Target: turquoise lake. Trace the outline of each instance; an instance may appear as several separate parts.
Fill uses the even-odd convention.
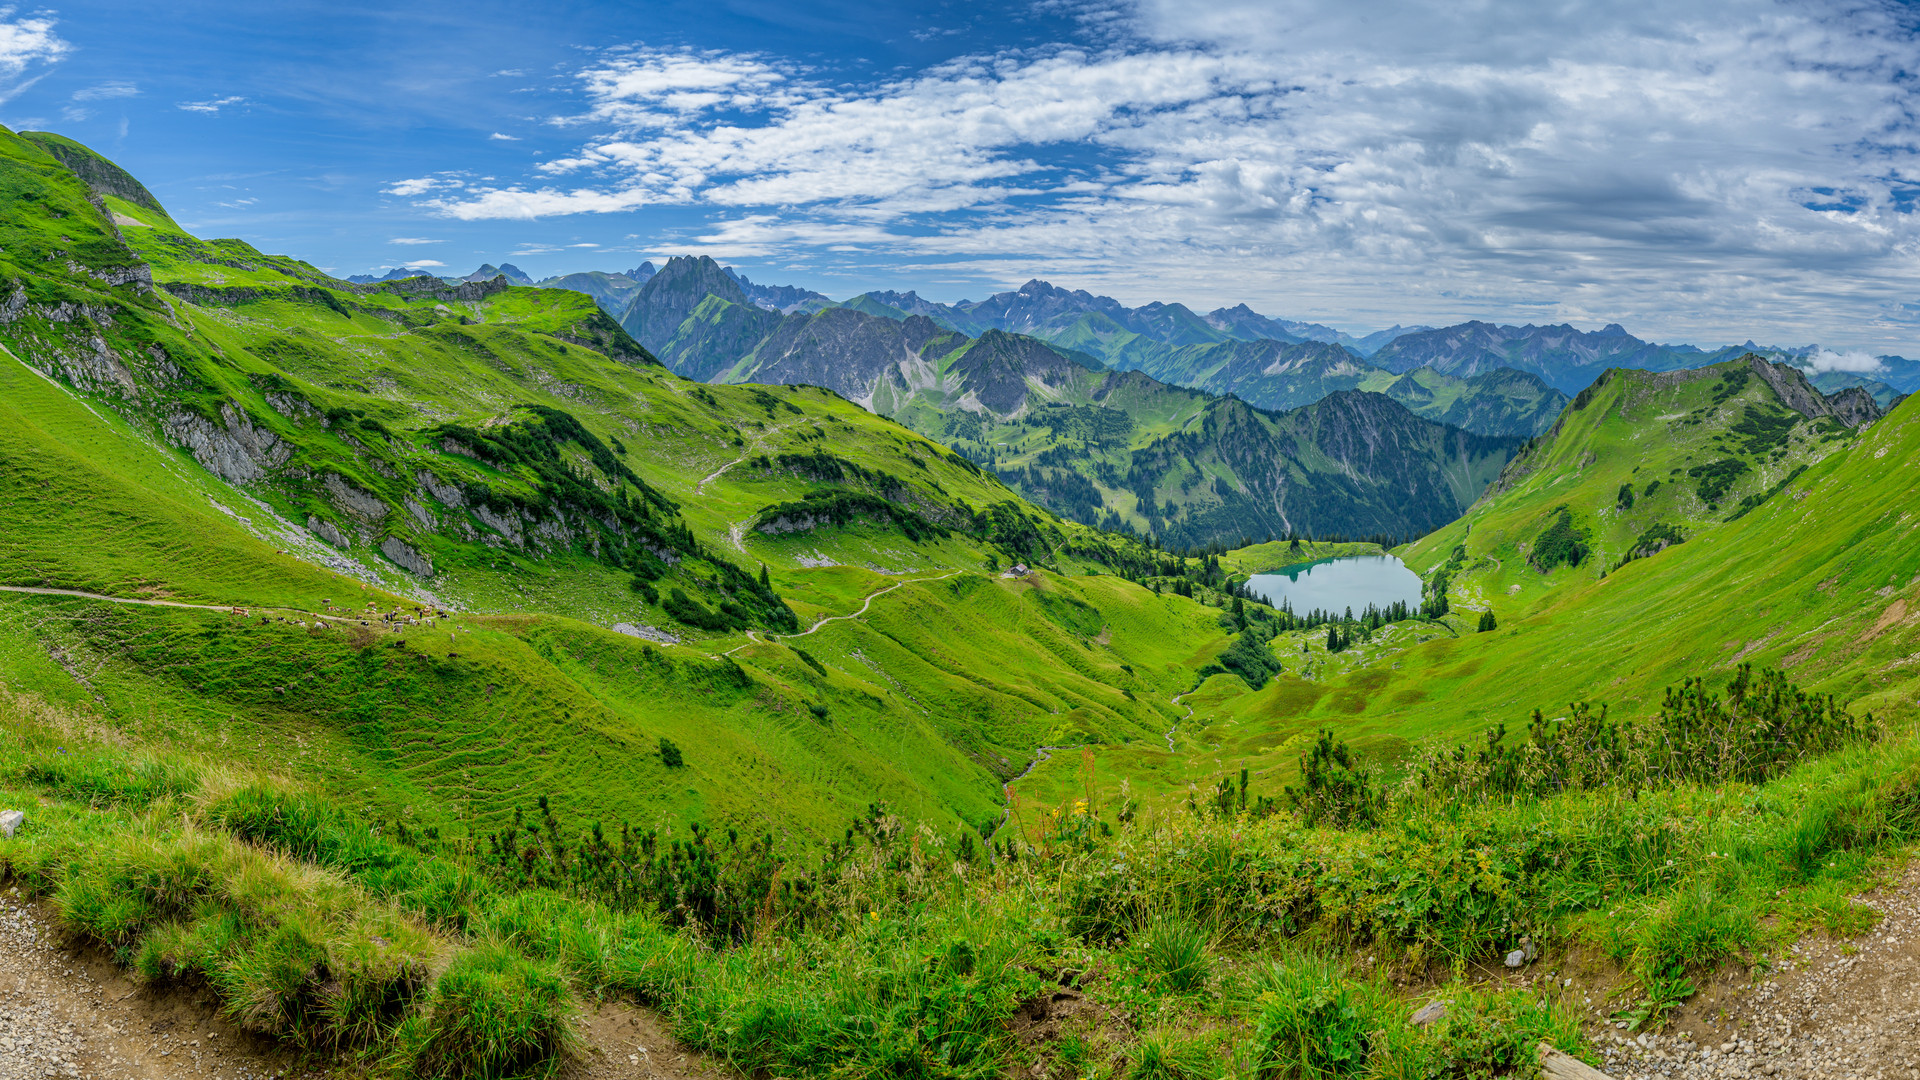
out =
[[[1284,599],[1301,616],[1318,608],[1337,615],[1350,606],[1357,615],[1370,604],[1383,608],[1399,600],[1417,609],[1421,600],[1422,580],[1398,559],[1388,554],[1327,559],[1286,568],[1277,573],[1253,575],[1248,588],[1278,608]]]

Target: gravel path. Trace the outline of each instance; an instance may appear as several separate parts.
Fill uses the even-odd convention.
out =
[[[1895,886],[1858,898],[1883,916],[1873,931],[1854,940],[1807,938],[1792,949],[1778,971],[1756,984],[1687,1008],[1666,1036],[1633,1036],[1615,1029],[1598,1039],[1607,1052],[1606,1073],[1624,1080],[1772,1077],[1782,1080],[1912,1080],[1920,1077],[1920,863],[1916,861]]]
[[[55,933],[51,911],[22,899],[17,888],[0,889],[0,1080],[341,1080],[358,1072],[321,1070],[268,1041],[259,1040],[223,1021],[213,1000],[180,991],[150,990],[130,981],[103,957],[75,951]],[[679,1045],[657,1013],[623,1004],[610,1002],[591,1009],[586,1019],[587,1054],[562,1074],[572,1080],[739,1080],[725,1067]]]
[[[40,907],[24,902],[12,888],[0,893],[0,1080],[48,1080],[53,1077],[92,1080],[255,1080],[327,1075],[301,1069],[293,1057],[222,1022],[213,1003],[180,993],[154,993],[126,980],[109,964],[65,948],[53,934],[51,921]]]

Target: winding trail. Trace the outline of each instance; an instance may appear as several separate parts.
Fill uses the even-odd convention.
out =
[[[704,494],[706,487],[736,465],[748,460],[757,452],[764,452],[767,440],[799,422],[790,420],[787,424],[777,425],[754,436],[752,444],[742,455],[720,467],[702,479],[696,487],[696,494]]]
[[[859,610],[850,614],[823,618],[804,631],[780,636],[784,639],[809,636],[830,623],[860,618],[866,614],[874,600],[907,584],[942,580],[961,574],[963,570],[954,570],[945,574],[924,578],[904,579],[868,595]],[[756,631],[748,630],[749,642],[726,651],[723,655],[729,655],[754,643],[764,643]]]
[[[1194,691],[1174,695],[1170,700],[1171,705],[1186,708],[1185,716],[1176,721],[1164,735],[1169,753],[1177,753],[1174,744],[1173,739],[1181,721],[1192,719],[1194,709],[1189,705],[1183,705],[1181,699],[1190,696]]]
[[[237,607],[252,611],[285,611],[304,616],[336,622],[353,622],[366,621],[364,616],[337,616],[314,613],[296,609],[266,607],[258,608],[248,605],[210,605],[171,601],[118,597],[76,590],[50,588],[0,585],[0,592],[35,595],[65,596],[126,605],[164,607],[232,613]]]

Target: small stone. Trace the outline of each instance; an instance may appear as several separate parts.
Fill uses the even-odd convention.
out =
[[[1512,968],[1519,968],[1526,962],[1526,954],[1524,950],[1520,949],[1515,949],[1506,955],[1505,960],[1505,966]]]
[[[10,839],[14,837],[17,830],[24,823],[25,813],[19,810],[0,811],[0,831],[5,837]]]
[[[1422,1027],[1440,1020],[1446,1016],[1448,1008],[1447,1002],[1441,1001],[1435,1001],[1427,1004],[1417,1011],[1410,1020],[1415,1027]]]

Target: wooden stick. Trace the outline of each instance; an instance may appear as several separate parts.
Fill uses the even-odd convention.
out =
[[[1611,1080],[1607,1075],[1558,1050],[1545,1041],[1539,1043],[1538,1054],[1542,1077],[1548,1080]]]

